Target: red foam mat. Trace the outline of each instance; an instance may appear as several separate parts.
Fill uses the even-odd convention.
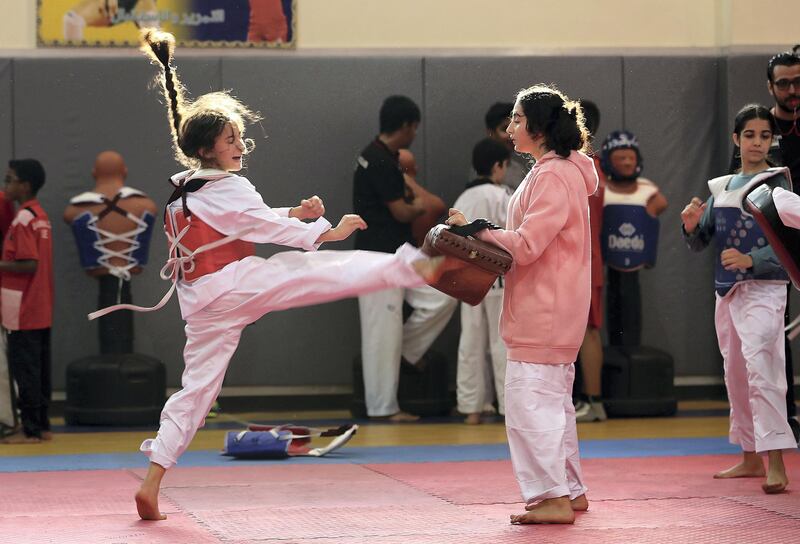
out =
[[[644,499],[733,496],[760,493],[761,478],[717,480],[712,479],[714,473],[738,463],[741,457],[730,455],[705,456],[591,459],[581,461],[584,477],[591,500]],[[368,466],[373,470],[455,504],[519,503],[522,499],[508,461],[484,461],[478,462],[385,464]],[[800,455],[793,453],[784,456],[789,478],[800,488]],[[469,474],[467,478],[453,478],[453,472]]]
[[[206,543],[382,544],[575,543],[707,543],[795,542],[800,534],[800,491],[800,458],[796,453],[785,456],[791,482],[789,493],[767,497],[760,489],[761,479],[713,480],[710,475],[737,462],[736,456],[617,459],[592,459],[584,461],[584,473],[590,489],[590,511],[578,514],[573,526],[510,526],[509,514],[524,512],[509,461],[364,465],[283,465],[172,469],[166,476],[160,503],[170,518],[163,522],[140,522],[132,500],[144,472],[122,470],[0,474],[0,543],[115,543],[119,544]]]

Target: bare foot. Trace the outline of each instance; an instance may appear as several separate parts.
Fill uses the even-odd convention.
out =
[[[53,438],[53,433],[50,431],[43,431],[41,434],[41,440],[46,441],[51,441]]]
[[[158,505],[158,497],[161,481],[166,471],[161,465],[151,462],[146,476],[135,496],[135,500],[138,513],[142,520],[164,520],[167,516],[160,512]]]
[[[585,494],[583,494],[570,501],[571,505],[573,511],[587,511],[589,505],[588,500]]]
[[[570,500],[570,504],[573,511],[587,511],[589,505],[588,500],[585,494],[582,494],[574,499]],[[535,509],[542,503],[527,504],[525,508],[528,512]]]
[[[26,436],[23,432],[19,432],[8,436],[0,440],[0,444],[8,444],[12,445],[21,444],[33,444],[42,442],[40,438],[31,436],[32,437]]]
[[[515,515],[511,515],[510,520],[512,524],[573,524],[575,520],[575,515],[569,500],[566,496],[553,499],[546,499],[530,507],[526,507],[527,511],[525,514]]]
[[[420,416],[415,415],[402,411],[396,413],[388,416],[371,416],[370,419],[375,420],[382,420],[390,422],[398,423],[409,422],[414,422],[419,420]]]
[[[781,450],[772,450],[768,452],[769,460],[769,468],[766,480],[762,485],[763,491],[768,494],[776,494],[784,492],[789,483],[785,470]]]
[[[158,490],[147,490],[143,484],[143,487],[136,493],[135,498],[138,514],[142,520],[164,520],[167,516],[160,512],[158,505]]]
[[[762,460],[760,456],[754,452],[744,452],[742,462],[726,470],[716,473],[713,477],[717,479],[756,477],[762,477],[766,474]]]
[[[481,414],[479,413],[471,413],[466,416],[466,417],[464,421],[465,424],[472,425],[477,425],[481,423]]]
[[[428,283],[435,283],[445,271],[444,265],[445,261],[445,256],[438,256],[436,257],[428,258],[415,261],[410,264],[418,274]]]

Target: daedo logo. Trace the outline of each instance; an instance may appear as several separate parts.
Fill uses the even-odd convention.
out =
[[[611,233],[608,238],[608,248],[612,250],[635,251],[643,251],[645,246],[644,237],[643,235],[634,236],[636,229],[631,223],[625,222],[619,228],[620,236]]]

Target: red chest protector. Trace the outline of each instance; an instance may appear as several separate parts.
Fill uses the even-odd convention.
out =
[[[220,270],[230,263],[255,255],[255,244],[238,239],[231,240],[197,253],[199,248],[224,240],[227,237],[191,213],[186,203],[186,194],[200,189],[208,180],[194,179],[178,187],[170,198],[165,209],[165,230],[170,242],[186,229],[175,248],[170,252],[170,258],[180,257],[195,254],[188,266],[176,267],[174,274],[180,273],[179,279],[191,282],[203,276]],[[171,209],[170,204],[180,198],[183,205],[179,208]]]

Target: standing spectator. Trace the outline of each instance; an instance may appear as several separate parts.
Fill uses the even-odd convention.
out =
[[[517,188],[530,170],[530,165],[527,157],[514,152],[514,146],[506,131],[509,124],[510,116],[513,108],[513,104],[508,102],[497,102],[491,106],[485,115],[485,123],[487,136],[503,144],[509,149],[510,157],[509,165],[506,171],[503,182],[513,189]]]
[[[458,351],[457,382],[457,397],[458,411],[466,416],[465,424],[479,424],[481,413],[492,396],[492,376],[498,403],[498,413],[505,415],[504,392],[506,357],[506,349],[499,332],[500,315],[503,293],[503,277],[499,277],[482,302],[476,306],[461,303],[461,332]],[[503,183],[510,159],[510,152],[505,145],[491,138],[485,138],[473,148],[472,164],[479,177],[468,184],[466,189],[455,202],[454,207],[470,218],[482,218],[498,225],[505,225],[511,189]],[[487,372],[487,351],[491,362],[491,372]]]
[[[591,302],[586,332],[579,353],[583,392],[575,404],[576,422],[586,422],[605,421],[607,417],[602,400],[602,380],[603,350],[601,334],[603,319],[603,305],[602,296],[604,284],[604,265],[602,256],[601,241],[605,179],[600,166],[600,159],[590,147],[588,155],[593,158],[598,175],[598,187],[596,192],[588,198],[589,202],[591,237]],[[594,138],[600,123],[600,113],[597,105],[588,100],[580,100],[583,108],[586,128],[591,138]]]
[[[41,164],[35,159],[10,160],[6,178],[6,197],[18,203],[20,208],[5,237],[0,265],[3,278],[2,301],[2,325],[8,332],[8,357],[12,374],[19,390],[19,406],[22,422],[22,431],[11,435],[1,441],[5,444],[36,443],[52,438],[48,413],[51,391],[50,329],[52,321],[53,288],[51,223],[35,197],[45,182],[45,172]]]
[[[397,397],[401,359],[411,365],[416,365],[447,324],[457,304],[455,299],[443,296],[431,286],[412,288],[394,288],[359,296],[362,356],[366,406],[369,417],[382,417],[394,422],[413,421],[419,417],[400,410]],[[424,203],[406,184],[398,158],[399,150],[408,148],[414,140],[421,117],[419,107],[408,97],[395,95],[387,98],[380,109],[380,134],[359,155],[354,176],[354,210],[370,227],[356,232],[355,249],[393,253],[402,244],[412,242],[411,223],[425,212]],[[414,309],[403,324],[403,301]]]

